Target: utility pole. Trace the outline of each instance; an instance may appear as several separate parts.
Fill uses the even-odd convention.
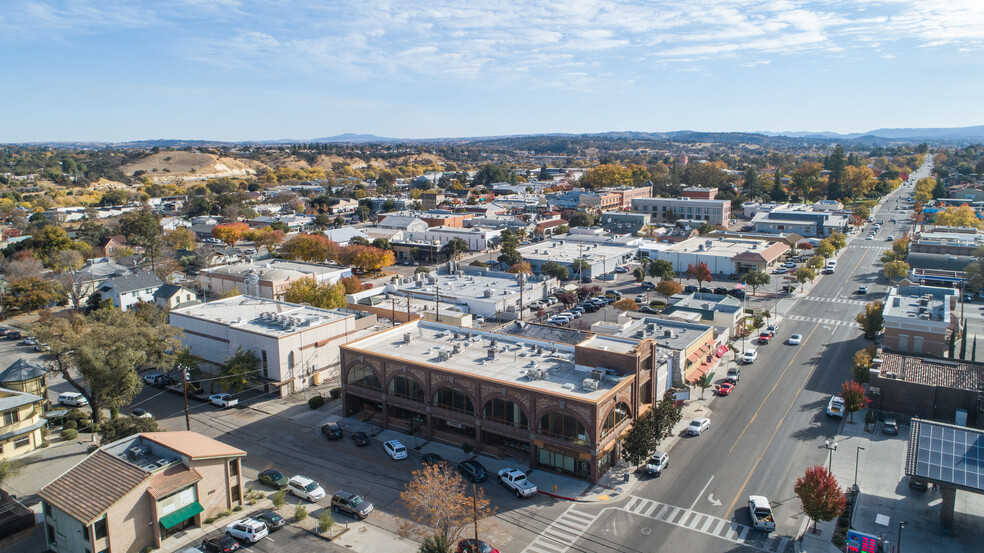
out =
[[[479,542],[478,538],[477,515],[477,495],[476,486],[473,482],[473,524],[475,544],[475,550],[478,551],[478,546]]]
[[[391,306],[391,318],[393,326],[395,327],[397,323],[396,324],[395,317],[395,296],[391,298],[392,303]]]
[[[184,402],[184,408],[186,424],[186,430],[190,432],[190,418],[188,404],[188,392],[187,367],[180,365],[178,366],[182,373],[182,382]]]

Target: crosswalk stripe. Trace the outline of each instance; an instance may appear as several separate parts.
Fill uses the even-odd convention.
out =
[[[699,529],[702,532],[706,533],[711,524],[714,523],[716,524],[719,520],[714,517],[708,516],[707,515],[706,519]]]
[[[659,508],[661,504],[657,502],[653,502],[653,503],[649,508],[642,512],[639,513],[647,517],[651,516],[652,512]]]
[[[804,322],[808,322],[836,326],[846,326],[854,328],[862,328],[858,323],[851,321],[846,321],[796,315],[787,315],[786,319]]]
[[[787,545],[789,541],[788,538],[782,537],[780,537],[778,541],[779,541],[779,545],[775,551],[778,553],[781,552],[785,551]]]
[[[564,553],[583,535],[599,515],[594,515],[574,510],[572,504],[561,516],[556,519],[535,538],[527,547],[523,549],[523,553]]]

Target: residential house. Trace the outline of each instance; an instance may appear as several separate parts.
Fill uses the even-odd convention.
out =
[[[121,250],[129,247],[124,236],[119,235],[101,238],[94,251],[99,257],[116,257]]]
[[[0,387],[15,391],[23,392],[47,399],[46,374],[50,371],[43,366],[33,361],[24,358],[20,358],[5,369],[0,374]]]
[[[377,225],[378,228],[399,230],[407,232],[422,232],[427,230],[429,226],[424,220],[412,215],[401,215],[387,214],[382,215]]]
[[[270,299],[282,299],[290,283],[305,278],[312,278],[319,283],[335,284],[339,279],[352,276],[351,268],[342,266],[275,259],[266,260],[220,266],[201,270],[197,278],[203,290],[209,294],[219,296],[235,291]],[[252,291],[247,289],[246,280],[255,274],[256,286]]]
[[[43,444],[42,429],[47,426],[47,422],[42,416],[45,401],[43,397],[30,393],[4,388],[0,388],[0,460],[13,458],[32,451]]]
[[[154,273],[140,272],[134,274],[111,277],[103,282],[98,289],[101,299],[111,299],[115,307],[123,311],[127,310],[133,305],[140,302],[155,302],[154,293],[164,283]]]
[[[155,302],[166,310],[169,310],[197,303],[200,303],[197,297],[197,293],[189,289],[179,285],[165,283],[158,288],[154,294],[154,298]]]
[[[204,526],[203,521],[242,505],[245,481],[240,464],[244,451],[194,432],[172,431],[137,434],[101,447],[38,492],[42,501],[47,549],[55,553],[133,553],[165,547],[176,548],[180,541],[183,529]]]

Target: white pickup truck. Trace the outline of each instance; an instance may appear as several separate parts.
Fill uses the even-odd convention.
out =
[[[500,483],[508,488],[512,489],[515,494],[518,498],[531,496],[537,493],[537,487],[529,481],[523,472],[516,469],[509,468],[505,468],[498,471]]]
[[[748,505],[754,528],[764,532],[771,532],[775,530],[775,519],[768,499],[764,496],[750,495],[748,498]]]
[[[827,412],[828,417],[834,417],[843,418],[845,409],[844,408],[844,399],[838,396],[833,396],[828,403]]]

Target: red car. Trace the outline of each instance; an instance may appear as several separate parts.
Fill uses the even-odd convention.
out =
[[[457,553],[499,553],[499,550],[492,547],[483,541],[477,539],[477,547],[475,539],[461,539],[457,545]]]
[[[762,333],[761,333],[758,339],[758,343],[763,345],[766,344],[770,343],[773,334],[764,332]]]
[[[734,384],[730,382],[725,382],[718,387],[717,391],[719,396],[724,396],[728,395],[732,392],[734,388]]]

